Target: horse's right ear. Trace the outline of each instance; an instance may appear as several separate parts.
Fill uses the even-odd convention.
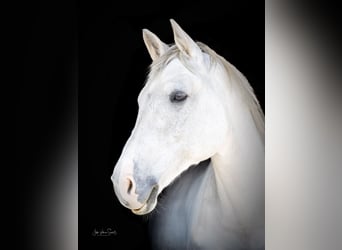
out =
[[[148,51],[153,61],[155,60],[165,53],[169,46],[161,41],[155,34],[146,29],[143,29],[143,39],[147,48]]]

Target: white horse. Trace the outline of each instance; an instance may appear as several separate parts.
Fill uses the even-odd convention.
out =
[[[153,246],[159,249],[264,249],[264,115],[250,85],[244,76],[232,65],[204,44],[192,40],[175,21],[171,20],[175,44],[170,46],[162,42],[156,35],[145,29],[143,31],[144,42],[153,61],[147,81],[138,98],[139,110],[135,126],[114,169],[112,180],[117,197],[122,204],[138,215],[148,214],[155,209],[151,219]],[[156,208],[158,196],[167,186],[161,200]]]

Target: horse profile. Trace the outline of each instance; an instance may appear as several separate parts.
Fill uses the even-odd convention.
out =
[[[139,110],[135,126],[114,169],[112,180],[116,196],[122,205],[130,209],[134,214],[141,215],[152,213],[150,220],[152,245],[157,249],[264,249],[264,162],[264,116],[253,90],[245,77],[232,65],[203,43],[196,42],[171,18],[171,22],[175,44],[170,45],[164,44],[153,32],[143,29],[143,40],[153,61],[150,70],[147,81],[138,97]],[[158,199],[165,188],[162,199]]]

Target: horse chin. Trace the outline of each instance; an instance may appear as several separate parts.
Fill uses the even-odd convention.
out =
[[[155,208],[157,203],[157,199],[153,199],[155,200],[151,202],[146,202],[142,207],[137,209],[133,209],[131,210],[134,214],[139,215],[144,215],[150,213]]]
[[[153,188],[151,193],[149,197],[146,201],[144,205],[141,207],[137,209],[133,209],[131,210],[134,214],[139,215],[144,215],[150,213],[156,206],[157,202],[158,190],[158,186],[157,186]]]

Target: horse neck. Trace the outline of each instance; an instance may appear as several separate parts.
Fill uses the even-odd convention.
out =
[[[233,206],[242,227],[247,231],[254,231],[264,227],[264,142],[259,130],[255,123],[250,108],[242,97],[243,95],[236,93],[229,96],[227,106],[227,116],[230,122],[230,126],[227,130],[227,140],[224,146],[211,159],[216,179],[218,194],[223,207]]]

